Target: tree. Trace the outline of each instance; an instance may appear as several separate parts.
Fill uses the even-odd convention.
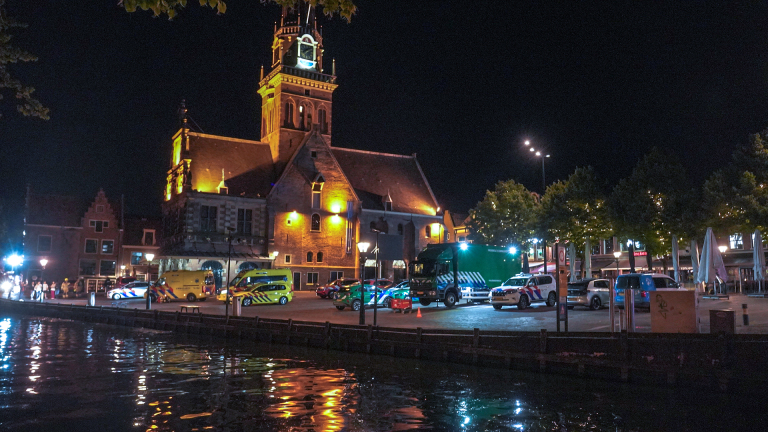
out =
[[[10,31],[15,28],[26,28],[25,24],[16,21],[7,15],[5,8],[5,0],[0,0],[0,100],[3,100],[3,93],[11,93],[19,101],[16,107],[19,112],[26,116],[38,117],[47,120],[49,116],[49,109],[44,107],[33,95],[35,89],[24,85],[10,74],[9,66],[16,63],[37,61],[36,57],[31,54],[12,45]]]
[[[536,223],[540,205],[535,195],[520,184],[512,180],[498,182],[493,191],[487,191],[483,200],[479,202],[475,208],[470,211],[470,220],[468,224],[471,234],[470,238],[486,244],[503,246],[514,245],[525,249],[535,234]]]
[[[620,238],[643,242],[646,247],[649,269],[654,255],[667,255],[671,250],[671,235],[680,233],[673,232],[680,211],[684,209],[684,201],[676,201],[687,194],[685,171],[681,164],[671,156],[654,148],[636,166],[630,176],[621,180],[614,189],[608,201],[611,219],[616,233]]]
[[[147,10],[151,10],[155,16],[166,15],[170,18],[175,17],[179,11],[187,6],[187,0],[119,0],[119,3],[129,12],[134,12],[138,9]],[[262,3],[270,1],[282,6],[293,6],[299,1],[304,2],[314,7],[321,6],[326,15],[333,15],[337,14],[349,21],[356,11],[356,7],[352,0],[260,0]],[[199,0],[200,6],[208,6],[217,10],[217,12],[222,14],[226,12],[227,7],[225,0]]]
[[[768,139],[768,129],[763,132],[751,135],[748,144],[739,148],[734,152],[731,163],[726,167],[712,174],[704,185],[704,201],[707,214],[706,218],[709,225],[721,232],[737,230],[748,232],[757,228],[764,232],[768,227],[768,147],[766,143]]]
[[[541,202],[541,210],[540,231],[545,239],[552,241],[556,240],[574,243],[579,250],[583,250],[586,240],[595,242],[608,237],[612,234],[612,230],[605,198],[593,168],[590,166],[585,168],[577,168],[566,181],[559,181],[549,186]]]

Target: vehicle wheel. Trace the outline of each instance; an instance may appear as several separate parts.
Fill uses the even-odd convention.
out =
[[[252,303],[252,299],[250,298],[244,298],[242,302],[242,306],[250,306]]]
[[[117,300],[121,299],[121,295],[116,293],[112,295],[112,299],[115,300]]]
[[[547,299],[546,304],[548,307],[554,307],[556,303],[557,299],[556,300],[556,295],[554,291],[551,291],[548,295]]]
[[[285,305],[289,302],[288,301],[287,297],[284,297],[284,296],[279,299],[279,304],[281,305]]]
[[[500,305],[494,304],[493,307],[495,310],[500,310],[502,309],[502,305]]]
[[[596,297],[593,297],[590,303],[590,309],[593,310],[597,310],[601,308],[601,301],[599,297],[595,296]]]
[[[361,307],[361,301],[359,300],[354,300],[351,305],[352,310],[355,311],[359,311]]]
[[[196,296],[193,294],[191,293],[186,296],[187,301],[192,302],[194,302],[196,300]]]
[[[517,305],[518,309],[522,310],[526,309],[529,305],[530,303],[527,295],[523,294],[522,296],[521,294],[519,301]]]
[[[456,302],[456,296],[454,292],[450,291],[445,294],[445,297],[443,301],[446,307],[448,308],[452,308],[455,306]]]
[[[345,306],[336,306],[337,310],[342,311],[345,309]]]
[[[385,308],[390,308],[391,306],[391,300],[392,299],[389,298],[385,299],[382,305]]]
[[[431,300],[425,299],[419,299],[419,303],[424,306],[429,306],[431,304]]]

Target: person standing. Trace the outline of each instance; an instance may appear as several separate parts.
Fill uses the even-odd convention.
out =
[[[50,287],[50,299],[52,299],[52,300],[58,297],[58,292],[59,288],[54,280],[53,282],[52,280]]]
[[[35,285],[33,291],[32,296],[32,300],[36,301],[40,299],[41,298],[43,289],[41,281],[38,280]]]
[[[62,296],[63,298],[67,298],[68,297],[69,289],[69,285],[68,278],[65,278],[64,281],[61,286]]]
[[[47,282],[48,281],[43,281],[42,284],[42,296],[41,300],[44,300],[48,298],[49,296],[49,290],[50,288]]]

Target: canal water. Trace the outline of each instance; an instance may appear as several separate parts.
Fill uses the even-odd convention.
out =
[[[413,430],[466,431],[650,431],[767,430],[765,397],[756,395],[725,395],[675,389],[630,386],[609,382],[371,356],[261,344],[237,344],[214,340],[198,340],[168,333],[44,318],[0,316],[0,430],[49,431],[377,431]]]

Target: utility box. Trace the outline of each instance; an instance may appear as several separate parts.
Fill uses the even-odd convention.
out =
[[[735,334],[735,315],[734,311],[730,309],[724,310],[710,310],[710,334]]]
[[[95,292],[90,292],[88,302],[88,306],[92,306],[91,307],[95,306]]]
[[[236,297],[234,298],[233,307],[233,315],[238,317],[241,316],[242,306],[242,297]]]
[[[647,291],[650,298],[651,326],[651,331],[655,333],[698,333],[697,311],[698,307],[698,299],[695,292],[691,291],[675,289],[671,290],[660,289],[655,291]]]

